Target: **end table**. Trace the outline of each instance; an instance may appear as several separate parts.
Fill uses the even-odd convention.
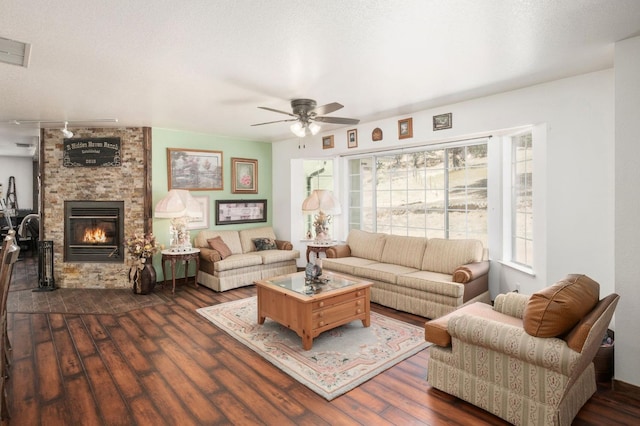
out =
[[[189,262],[195,259],[196,265],[196,270],[194,280],[195,288],[198,289],[197,277],[199,266],[199,257],[200,249],[195,248],[188,251],[175,252],[170,250],[162,250],[162,266],[164,278],[163,283],[167,281],[166,264],[168,260],[171,264],[172,290],[172,294],[175,294],[175,286],[176,282],[175,273],[175,266],[177,261],[185,262],[185,284],[188,284],[188,276]]]
[[[310,253],[315,253],[315,259],[319,258],[320,253],[325,253],[326,257],[326,250],[336,245],[335,241],[331,241],[326,243],[316,242],[310,242],[307,244],[306,259],[308,264],[310,261]]]

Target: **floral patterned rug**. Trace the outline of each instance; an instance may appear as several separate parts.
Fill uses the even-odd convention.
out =
[[[308,351],[303,351],[301,338],[294,332],[268,318],[262,326],[257,323],[257,297],[243,299],[198,309],[198,313],[301,383],[328,400],[336,398],[403,360],[426,348],[429,344],[424,340],[424,329],[371,312],[371,327],[363,327],[362,322],[358,320],[332,330],[326,331],[313,340],[313,348]]]

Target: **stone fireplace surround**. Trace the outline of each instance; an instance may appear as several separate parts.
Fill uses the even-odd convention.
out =
[[[52,240],[54,247],[54,274],[56,285],[62,288],[130,288],[127,262],[115,263],[64,262],[64,201],[71,200],[104,201],[117,200],[124,201],[125,238],[152,230],[151,201],[151,128],[72,128],[75,138],[121,137],[121,167],[66,167],[62,166],[63,148],[63,135],[59,129],[44,129],[41,136],[40,165],[41,186],[42,240]]]

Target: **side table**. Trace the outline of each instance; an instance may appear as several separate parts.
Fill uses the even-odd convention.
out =
[[[195,289],[198,289],[197,276],[200,262],[199,257],[200,249],[192,249],[188,251],[176,252],[169,250],[162,250],[162,266],[164,278],[163,284],[167,280],[166,263],[168,260],[171,264],[172,290],[172,294],[175,294],[175,285],[176,283],[175,270],[176,261],[185,262],[185,284],[188,284],[188,276],[189,262],[195,259],[196,265],[196,272],[194,278]]]
[[[306,257],[307,263],[311,262],[310,261],[310,255],[313,251],[315,254],[316,259],[319,258],[320,253],[325,253],[326,257],[326,250],[334,246],[335,244],[334,242],[328,243],[318,243],[312,242],[307,244]]]

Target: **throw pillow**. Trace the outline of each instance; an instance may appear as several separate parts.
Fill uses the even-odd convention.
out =
[[[226,258],[232,254],[231,250],[229,248],[219,235],[217,237],[209,239],[207,241],[210,247],[215,250],[219,252],[222,259]]]
[[[568,332],[588,313],[595,307],[599,300],[599,284],[585,275],[569,275],[564,279],[532,295],[528,302],[523,314],[523,325],[526,332],[532,336],[541,337],[557,337],[562,336]]]
[[[278,248],[277,247],[275,242],[276,241],[271,238],[254,238],[256,239],[252,239],[257,251],[269,250],[273,250]]]

